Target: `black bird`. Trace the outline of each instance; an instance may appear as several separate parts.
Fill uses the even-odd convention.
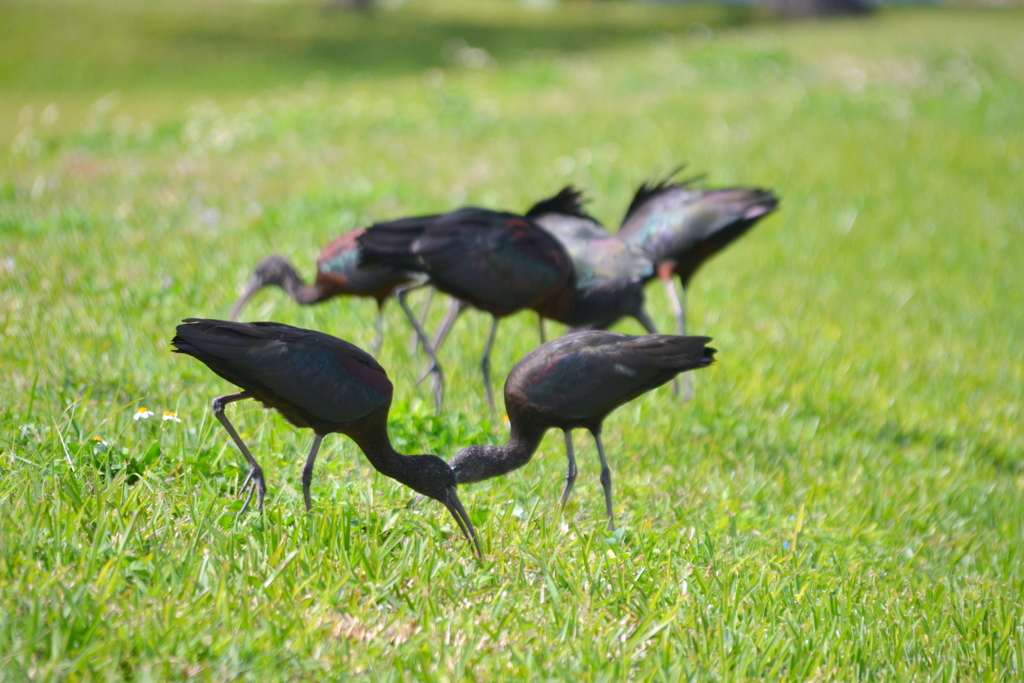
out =
[[[685,335],[685,295],[691,279],[700,266],[743,234],[762,218],[776,210],[779,200],[771,191],[754,188],[699,189],[695,186],[700,177],[673,183],[671,175],[661,181],[645,183],[638,189],[627,211],[616,237],[645,251],[655,262],[657,274],[664,282],[674,309],[679,335]],[[681,302],[672,282],[673,275],[679,277],[683,291]]]
[[[267,286],[279,286],[296,302],[303,305],[317,304],[341,295],[371,297],[377,302],[376,337],[373,349],[374,354],[379,352],[383,334],[382,325],[383,304],[396,287],[409,281],[409,274],[384,267],[359,268],[356,238],[363,233],[363,229],[357,229],[341,235],[323,248],[317,258],[315,281],[311,284],[306,284],[293,266],[282,256],[274,255],[264,258],[256,267],[244,292],[234,306],[229,316],[230,320],[236,320],[244,305],[257,291]]]
[[[773,212],[778,207],[778,199],[771,191],[754,188],[699,189],[696,185],[701,178],[697,177],[678,182],[672,180],[673,173],[664,179],[643,184],[637,191],[627,211],[616,237],[643,250],[655,261],[657,275],[664,283],[676,319],[678,335],[686,335],[686,294],[693,276],[703,263],[741,236],[762,218]],[[688,400],[693,394],[690,378],[685,376],[682,400]],[[672,276],[679,276],[683,297],[677,295]]]
[[[490,354],[499,320],[520,310],[531,309],[546,317],[558,317],[560,311],[568,307],[572,297],[574,274],[568,255],[553,237],[530,220],[520,215],[470,207],[439,215],[401,219],[371,226],[358,239],[362,257],[361,264],[381,264],[393,269],[423,273],[429,285],[479,310],[489,313],[493,319],[481,363],[489,407],[495,408],[490,378]],[[435,400],[440,410],[443,394],[443,375],[436,354],[423,329],[404,300],[413,287],[404,287],[395,293],[428,354],[435,377]]]
[[[394,387],[383,369],[371,355],[348,342],[326,334],[271,322],[243,323],[202,319],[185,319],[171,342],[175,351],[196,357],[222,378],[242,388],[241,392],[215,398],[212,403],[213,411],[249,463],[250,471],[239,493],[249,492],[243,511],[257,491],[258,507],[262,511],[266,487],[262,470],[224,413],[226,404],[251,398],[279,411],[294,426],[313,429],[315,435],[301,475],[306,511],[311,509],[310,487],[315,460],[324,435],[342,432],[354,440],[377,471],[445,505],[480,557],[481,553],[473,525],[456,492],[455,476],[448,465],[436,455],[405,455],[395,452],[388,438],[387,420]]]
[[[504,394],[511,429],[508,444],[469,446],[458,451],[449,462],[459,483],[472,483],[507,473],[528,463],[544,434],[550,427],[564,430],[568,464],[560,505],[564,506],[572,490],[577,473],[570,429],[587,428],[594,436],[601,462],[601,477],[610,529],[614,529],[611,476],[600,436],[603,419],[619,406],[670,380],[680,373],[710,365],[717,350],[706,345],[711,338],[661,335],[632,336],[604,331],[584,331],[569,334],[541,345],[518,362],[505,381]]]

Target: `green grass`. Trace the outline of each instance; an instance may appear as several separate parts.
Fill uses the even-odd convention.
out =
[[[994,680],[1019,678],[1024,661],[1024,413],[1024,127],[1024,12],[938,8],[888,11],[869,21],[776,24],[729,9],[577,3],[542,14],[509,2],[414,2],[371,18],[325,13],[317,3],[15,2],[0,4],[0,517],[0,680],[335,679],[358,675],[376,679],[691,680]],[[621,532],[606,532],[594,447],[583,434],[576,438],[581,474],[562,525],[554,510],[565,465],[560,434],[549,434],[533,463],[509,477],[463,488],[487,556],[476,563],[447,514],[432,502],[410,508],[410,492],[375,473],[348,439],[329,437],[314,480],[314,512],[303,511],[298,473],[311,437],[251,403],[228,408],[269,475],[268,513],[235,519],[244,462],[209,412],[209,399],[232,389],[195,361],[168,352],[174,325],[185,316],[224,316],[260,256],[283,252],[309,274],[318,248],[344,230],[375,220],[472,203],[519,210],[570,181],[594,195],[593,211],[614,226],[638,183],[685,160],[712,183],[772,186],[783,208],[698,274],[690,296],[691,329],[714,336],[720,363],[695,375],[696,400],[679,406],[664,388],[621,409],[605,423]],[[467,315],[442,353],[450,378],[447,412],[435,418],[399,310],[390,305],[382,361],[397,385],[390,429],[398,448],[449,456],[463,443],[504,440],[504,422],[487,416],[476,367],[488,321]],[[260,294],[247,315],[333,332],[367,348],[373,338],[373,304],[360,299],[301,309],[276,291]],[[522,314],[503,325],[493,363],[498,377],[537,342],[534,317]],[[648,299],[661,329],[672,329],[666,296],[654,285]],[[140,404],[158,412],[148,422],[131,419]],[[183,422],[159,422],[163,410],[177,411]]]

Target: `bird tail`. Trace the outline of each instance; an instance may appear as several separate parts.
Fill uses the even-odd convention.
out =
[[[750,224],[776,210],[779,204],[779,198],[771,191],[758,188],[728,188],[718,190],[708,191],[707,196],[708,200],[713,203],[720,213],[733,217],[734,222]]]
[[[637,349],[643,352],[649,360],[657,366],[681,372],[708,366],[715,362],[716,349],[707,345],[711,338],[698,336],[652,335],[646,335],[635,338],[634,343]]]
[[[173,352],[186,354],[197,358],[229,356],[231,350],[251,345],[253,339],[269,340],[282,339],[301,330],[281,323],[265,322],[245,323],[212,319],[186,318],[176,328],[176,334],[171,341]]]
[[[703,179],[704,175],[698,175],[679,180],[674,179],[682,170],[686,164],[680,166],[663,178],[650,180],[642,184],[637,190],[622,220],[623,225],[637,212],[641,210],[647,203],[670,194],[680,194],[693,193],[696,187]]]
[[[749,226],[762,217],[776,210],[780,201],[772,191],[756,188],[735,187],[709,190],[700,187],[703,176],[699,175],[676,181],[674,177],[681,171],[681,167],[662,179],[649,181],[639,187],[623,219],[623,225],[636,213],[652,202],[657,201],[668,206],[687,207],[698,202],[707,202],[714,206],[720,215],[728,216],[732,219],[721,224],[728,226],[741,225]]]
[[[525,217],[533,219],[550,214],[558,214],[575,216],[591,220],[594,220],[586,211],[584,207],[588,201],[582,192],[571,185],[567,185],[559,191],[556,195],[540,200],[527,211]]]
[[[366,229],[364,233],[357,238],[360,250],[359,265],[386,265],[396,269],[417,271],[422,270],[422,265],[414,250],[414,244],[438,217],[437,215],[406,218],[375,224]]]

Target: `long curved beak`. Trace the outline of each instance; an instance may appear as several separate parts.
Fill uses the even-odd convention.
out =
[[[482,551],[474,528],[468,514],[457,495],[456,488],[453,486],[448,488],[448,499],[443,503],[455,519],[464,535],[473,547],[474,553],[478,559],[482,559]]]
[[[233,307],[229,316],[229,320],[235,321],[242,308],[246,303],[263,285],[262,281],[258,276],[253,276],[248,284],[242,295]]]

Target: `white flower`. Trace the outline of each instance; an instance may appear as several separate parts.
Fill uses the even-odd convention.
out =
[[[99,448],[103,448],[109,446],[109,444],[103,437],[99,436],[92,437],[95,447]]]
[[[155,414],[146,408],[140,406],[135,414],[134,414],[133,418],[136,422],[141,419],[147,419]]]
[[[175,412],[163,411],[163,421],[171,421],[179,423],[182,421]]]

